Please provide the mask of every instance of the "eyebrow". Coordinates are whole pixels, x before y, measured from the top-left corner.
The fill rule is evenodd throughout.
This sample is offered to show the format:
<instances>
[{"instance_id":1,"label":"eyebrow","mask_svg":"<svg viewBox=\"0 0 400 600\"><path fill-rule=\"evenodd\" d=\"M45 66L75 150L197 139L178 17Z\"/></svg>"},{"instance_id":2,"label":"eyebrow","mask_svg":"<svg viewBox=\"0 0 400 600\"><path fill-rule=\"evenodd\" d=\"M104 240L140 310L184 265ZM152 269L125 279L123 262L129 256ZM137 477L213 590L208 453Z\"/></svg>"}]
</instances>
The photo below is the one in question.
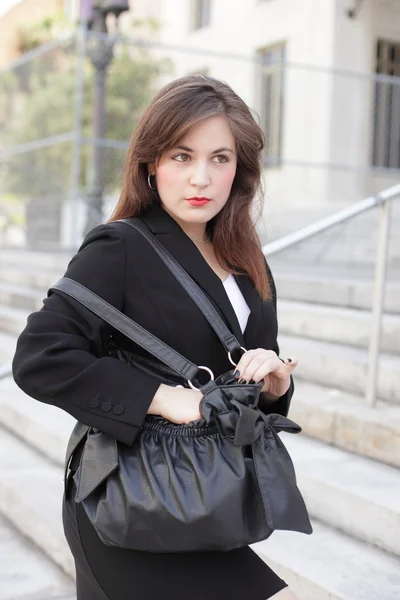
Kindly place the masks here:
<instances>
[{"instance_id":1,"label":"eyebrow","mask_svg":"<svg viewBox=\"0 0 400 600\"><path fill-rule=\"evenodd\" d=\"M233 149L221 147L213 151L212 154L216 154L222 152L229 152L234 153ZM187 152L194 152L194 150L186 146L177 146L177 147L173 149L178 149L183 150Z\"/></svg>"}]
</instances>

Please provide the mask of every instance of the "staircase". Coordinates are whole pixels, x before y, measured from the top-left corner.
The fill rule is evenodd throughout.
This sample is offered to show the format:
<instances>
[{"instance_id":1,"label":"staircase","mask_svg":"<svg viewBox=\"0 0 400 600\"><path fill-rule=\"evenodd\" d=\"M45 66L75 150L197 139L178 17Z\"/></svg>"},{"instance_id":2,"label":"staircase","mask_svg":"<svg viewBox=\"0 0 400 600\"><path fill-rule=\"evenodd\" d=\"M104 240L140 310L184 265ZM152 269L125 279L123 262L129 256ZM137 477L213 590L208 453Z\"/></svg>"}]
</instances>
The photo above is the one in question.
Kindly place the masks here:
<instances>
[{"instance_id":1,"label":"staircase","mask_svg":"<svg viewBox=\"0 0 400 600\"><path fill-rule=\"evenodd\" d=\"M301 436L281 435L293 458L299 483L313 521L314 533L310 536L289 532L277 532L266 541L254 545L254 550L289 583L301 600L394 600L400 597L400 395L400 284L390 283L387 290L378 403L373 409L365 405L363 397L367 358L372 282L356 273L320 272L289 268L278 261L270 260L278 289L281 357L297 356L300 361L296 374L296 389L289 416L303 427ZM74 574L73 561L63 536L61 520L62 466L66 443L74 422L68 414L30 399L8 378L0 380L0 511L10 523L72 578ZM40 308L46 289L63 274L69 256L3 251L0 269L0 363L11 359L17 335L25 325L27 314Z\"/></svg>"},{"instance_id":2,"label":"staircase","mask_svg":"<svg viewBox=\"0 0 400 600\"><path fill-rule=\"evenodd\" d=\"M76 600L73 583L70 577L62 573L56 565L18 532L8 524L4 518L0 515L0 587L2 600Z\"/></svg>"}]
</instances>

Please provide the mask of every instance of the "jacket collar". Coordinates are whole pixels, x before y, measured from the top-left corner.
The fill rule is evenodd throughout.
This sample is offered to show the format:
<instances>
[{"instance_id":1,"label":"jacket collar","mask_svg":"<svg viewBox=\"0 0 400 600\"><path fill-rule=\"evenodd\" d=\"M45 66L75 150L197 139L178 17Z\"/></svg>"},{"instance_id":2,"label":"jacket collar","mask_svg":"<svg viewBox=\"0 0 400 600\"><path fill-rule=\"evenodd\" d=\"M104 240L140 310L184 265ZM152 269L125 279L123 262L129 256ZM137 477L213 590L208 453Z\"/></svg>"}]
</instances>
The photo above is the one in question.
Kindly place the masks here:
<instances>
[{"instance_id":1,"label":"jacket collar","mask_svg":"<svg viewBox=\"0 0 400 600\"><path fill-rule=\"evenodd\" d=\"M156 237L189 274L207 295L220 315L224 320L230 330L236 337L240 345L246 347L246 342L251 345L253 337L257 338L257 329L260 325L259 319L261 318L262 310L261 302L249 277L245 275L234 276L251 311L246 328L243 335L234 310L225 290L223 283L207 263L194 243L184 232L176 221L165 211L161 207L157 207L139 216L146 223Z\"/></svg>"}]
</instances>

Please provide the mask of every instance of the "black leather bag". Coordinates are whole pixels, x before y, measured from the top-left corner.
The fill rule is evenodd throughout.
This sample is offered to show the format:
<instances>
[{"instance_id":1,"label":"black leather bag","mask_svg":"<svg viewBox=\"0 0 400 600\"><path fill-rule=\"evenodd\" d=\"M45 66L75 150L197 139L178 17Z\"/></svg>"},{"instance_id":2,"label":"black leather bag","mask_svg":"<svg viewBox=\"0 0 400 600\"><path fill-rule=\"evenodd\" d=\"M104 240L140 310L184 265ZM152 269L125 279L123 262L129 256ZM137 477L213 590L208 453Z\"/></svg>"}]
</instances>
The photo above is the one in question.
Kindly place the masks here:
<instances>
[{"instance_id":1,"label":"black leather bag","mask_svg":"<svg viewBox=\"0 0 400 600\"><path fill-rule=\"evenodd\" d=\"M161 417L148 415L132 448L101 432L77 422L67 448L66 473L73 453L80 443L84 444L79 466L73 477L77 488L75 501L82 504L89 519L103 542L108 545L153 552L225 551L267 539L274 530L290 530L310 534L312 529L304 502L296 483L295 471L290 456L278 435L280 431L298 433L302 430L296 423L278 414L264 415L258 407L261 384L239 384L231 371L217 378L205 367L195 365L83 286L65 277L51 288L76 300L165 364L164 368L157 363L117 350L118 357L157 376L162 382L189 387L198 386L203 395L200 405L201 419L186 425L176 425ZM221 340L233 365L232 353L242 349L206 296L174 258L169 254L139 219L123 220L144 235L171 271L202 311ZM210 381L201 384L198 379L201 370L209 371Z\"/></svg>"}]
</instances>

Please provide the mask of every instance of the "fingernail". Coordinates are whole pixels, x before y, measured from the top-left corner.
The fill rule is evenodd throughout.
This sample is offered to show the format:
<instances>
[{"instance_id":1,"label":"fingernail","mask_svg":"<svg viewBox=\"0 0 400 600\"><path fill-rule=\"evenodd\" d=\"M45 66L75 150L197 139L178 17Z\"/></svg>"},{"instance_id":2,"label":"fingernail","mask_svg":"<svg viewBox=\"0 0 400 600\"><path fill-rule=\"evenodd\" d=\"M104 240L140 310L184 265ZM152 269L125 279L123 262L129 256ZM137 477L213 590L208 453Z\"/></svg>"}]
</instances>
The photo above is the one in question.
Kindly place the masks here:
<instances>
[{"instance_id":1,"label":"fingernail","mask_svg":"<svg viewBox=\"0 0 400 600\"><path fill-rule=\"evenodd\" d=\"M240 379L238 383L241 384L247 383L246 382L246 380L244 379Z\"/></svg>"},{"instance_id":2,"label":"fingernail","mask_svg":"<svg viewBox=\"0 0 400 600\"><path fill-rule=\"evenodd\" d=\"M249 381L249 384L255 384L255 382L253 379Z\"/></svg>"},{"instance_id":3,"label":"fingernail","mask_svg":"<svg viewBox=\"0 0 400 600\"><path fill-rule=\"evenodd\" d=\"M234 373L234 377L238 378L240 375L240 371L236 370Z\"/></svg>"}]
</instances>

